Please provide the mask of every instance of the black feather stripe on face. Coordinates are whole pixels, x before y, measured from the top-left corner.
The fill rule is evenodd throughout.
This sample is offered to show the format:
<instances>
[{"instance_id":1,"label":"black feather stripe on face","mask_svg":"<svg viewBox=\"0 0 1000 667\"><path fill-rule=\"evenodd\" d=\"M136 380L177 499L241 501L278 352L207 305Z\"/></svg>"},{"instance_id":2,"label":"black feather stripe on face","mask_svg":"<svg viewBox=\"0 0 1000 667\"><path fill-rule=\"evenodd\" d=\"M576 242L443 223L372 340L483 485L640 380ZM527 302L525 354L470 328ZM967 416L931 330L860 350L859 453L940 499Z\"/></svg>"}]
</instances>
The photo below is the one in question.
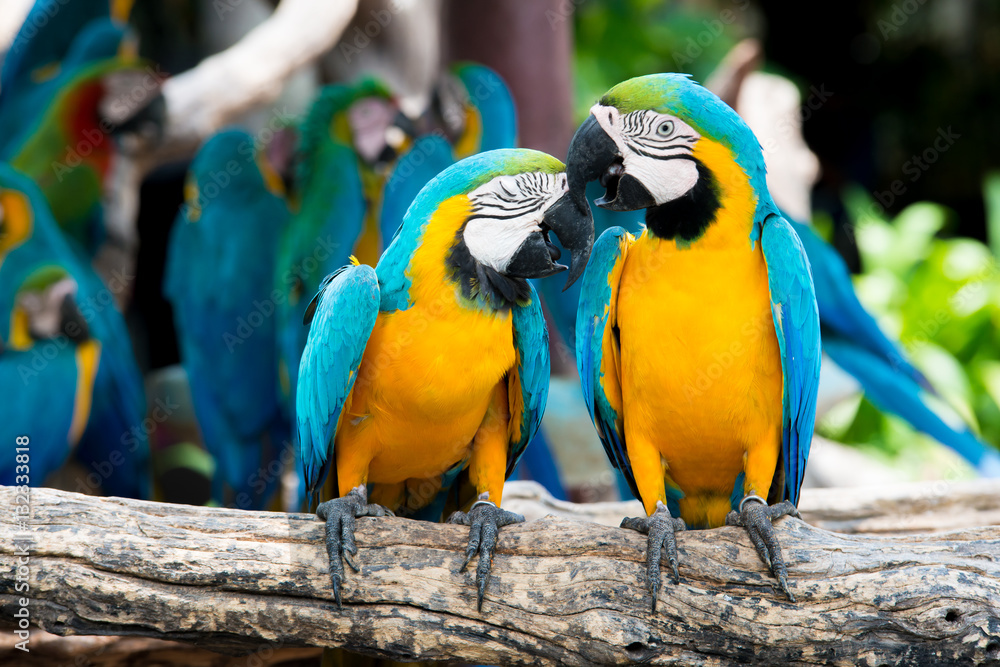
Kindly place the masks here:
<instances>
[{"instance_id":1,"label":"black feather stripe on face","mask_svg":"<svg viewBox=\"0 0 1000 667\"><path fill-rule=\"evenodd\" d=\"M654 158L683 155L692 155L693 145L698 139L697 135L687 133L681 128L685 127L676 121L664 117L650 110L642 110L627 114L622 117L622 136L629 149L639 154ZM670 123L671 131L664 135L657 134L658 125L665 122Z\"/></svg>"},{"instance_id":2,"label":"black feather stripe on face","mask_svg":"<svg viewBox=\"0 0 1000 667\"><path fill-rule=\"evenodd\" d=\"M526 280L501 274L492 268L477 262L464 241L464 223L456 235L456 241L447 255L446 262L450 276L460 288L463 298L495 311L507 311L516 303L528 301L530 297L530 286Z\"/></svg>"},{"instance_id":3,"label":"black feather stripe on face","mask_svg":"<svg viewBox=\"0 0 1000 667\"><path fill-rule=\"evenodd\" d=\"M661 205L646 209L646 226L654 236L667 240L674 240L681 244L689 244L700 238L715 219L721 203L718 185L713 173L699 161L692 158L698 168L698 179L694 187L685 195Z\"/></svg>"}]
</instances>

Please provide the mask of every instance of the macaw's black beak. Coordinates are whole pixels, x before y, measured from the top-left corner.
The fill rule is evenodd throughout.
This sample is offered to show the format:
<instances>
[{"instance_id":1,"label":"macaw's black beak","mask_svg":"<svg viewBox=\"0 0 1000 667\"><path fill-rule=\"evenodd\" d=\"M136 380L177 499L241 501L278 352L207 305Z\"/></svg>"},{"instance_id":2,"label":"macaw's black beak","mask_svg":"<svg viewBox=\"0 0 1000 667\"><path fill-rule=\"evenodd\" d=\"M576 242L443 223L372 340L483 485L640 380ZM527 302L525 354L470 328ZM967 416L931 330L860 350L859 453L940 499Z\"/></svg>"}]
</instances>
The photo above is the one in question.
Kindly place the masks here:
<instances>
[{"instance_id":1,"label":"macaw's black beak","mask_svg":"<svg viewBox=\"0 0 1000 667\"><path fill-rule=\"evenodd\" d=\"M99 104L98 114L102 128L117 139L124 152L135 154L158 147L164 138L167 121L166 102L158 82L148 80L149 75L145 71L125 69L104 76L103 83L108 92ZM129 91L143 91L144 97L134 103L128 96Z\"/></svg>"},{"instance_id":2,"label":"macaw's black beak","mask_svg":"<svg viewBox=\"0 0 1000 667\"><path fill-rule=\"evenodd\" d=\"M656 206L656 201L639 180L626 172L622 156L616 144L600 125L592 114L577 130L570 145L567 161L567 174L570 191L579 205L586 204L585 188L588 182L598 180L606 190L606 194L595 202L600 207L614 211L629 211Z\"/></svg>"},{"instance_id":3,"label":"macaw's black beak","mask_svg":"<svg viewBox=\"0 0 1000 667\"><path fill-rule=\"evenodd\" d=\"M564 290L574 283L582 274L589 259L594 239L594 225L590 210L585 201L582 211L569 191L549 207L543 217L541 231L533 233L527 238L514 255L504 272L509 275L525 278L544 278L569 269L569 276ZM550 231L554 233L562 246L570 252L570 267L557 263L562 251L549 238Z\"/></svg>"},{"instance_id":4,"label":"macaw's black beak","mask_svg":"<svg viewBox=\"0 0 1000 667\"><path fill-rule=\"evenodd\" d=\"M75 343L82 343L90 338L89 327L76 302L73 295L67 294L64 298L60 305L60 332Z\"/></svg>"}]
</instances>

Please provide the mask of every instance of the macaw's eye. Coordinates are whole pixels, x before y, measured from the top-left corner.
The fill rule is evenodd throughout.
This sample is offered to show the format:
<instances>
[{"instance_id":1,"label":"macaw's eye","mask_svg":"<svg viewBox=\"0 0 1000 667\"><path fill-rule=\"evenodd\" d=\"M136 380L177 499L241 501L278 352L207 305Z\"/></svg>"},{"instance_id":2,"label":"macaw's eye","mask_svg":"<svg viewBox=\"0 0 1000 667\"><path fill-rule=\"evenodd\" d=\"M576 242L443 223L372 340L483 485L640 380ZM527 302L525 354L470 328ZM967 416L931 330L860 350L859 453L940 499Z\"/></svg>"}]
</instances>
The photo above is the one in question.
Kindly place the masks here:
<instances>
[{"instance_id":1,"label":"macaw's eye","mask_svg":"<svg viewBox=\"0 0 1000 667\"><path fill-rule=\"evenodd\" d=\"M672 121L663 121L657 128L657 134L662 137L666 137L671 135L674 129L674 125Z\"/></svg>"}]
</instances>

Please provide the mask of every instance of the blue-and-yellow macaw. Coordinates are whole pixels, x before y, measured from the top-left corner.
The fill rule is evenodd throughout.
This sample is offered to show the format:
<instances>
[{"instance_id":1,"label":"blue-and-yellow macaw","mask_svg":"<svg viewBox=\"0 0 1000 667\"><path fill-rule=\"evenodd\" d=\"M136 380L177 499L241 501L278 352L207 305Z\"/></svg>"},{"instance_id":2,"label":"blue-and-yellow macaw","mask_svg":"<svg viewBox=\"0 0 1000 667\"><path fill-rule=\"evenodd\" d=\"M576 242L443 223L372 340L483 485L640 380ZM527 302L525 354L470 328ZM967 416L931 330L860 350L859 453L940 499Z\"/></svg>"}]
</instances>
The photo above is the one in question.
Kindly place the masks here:
<instances>
[{"instance_id":1,"label":"blue-and-yellow macaw","mask_svg":"<svg viewBox=\"0 0 1000 667\"><path fill-rule=\"evenodd\" d=\"M506 83L492 69L476 63L462 62L453 65L436 88L431 110L443 129L416 137L407 151L399 156L385 185L379 219L383 239L391 239L402 224L406 212L420 191L430 180L456 161L481 152L515 147L517 138L517 121L516 108Z\"/></svg>"},{"instance_id":2,"label":"blue-and-yellow macaw","mask_svg":"<svg viewBox=\"0 0 1000 667\"><path fill-rule=\"evenodd\" d=\"M206 447L219 467L212 487L216 502L228 499L243 508L264 508L278 479L271 462L280 461L283 450L290 445L291 427L279 399L275 309L280 296L273 284L276 246L290 216L283 197L283 184L249 134L241 130L225 130L206 141L192 163L186 186L186 201L172 230L165 276L165 294L173 306L182 362L189 376L193 403Z\"/></svg>"},{"instance_id":3,"label":"blue-and-yellow macaw","mask_svg":"<svg viewBox=\"0 0 1000 667\"><path fill-rule=\"evenodd\" d=\"M547 335L540 303L528 280L564 271L548 235L553 231L571 252L570 283L581 274L594 238L588 207L580 208L569 196L562 162L537 151L510 149L479 154L450 166L425 186L407 212L403 225L375 268L351 265L327 277L306 313L310 337L298 371L297 420L299 449L309 493L314 495L330 472L339 496L318 506L317 515L326 522L331 581L339 605L344 558L353 566L355 516L383 515L387 509L439 521L446 506L469 509L452 515L449 521L472 526L464 567L479 552L477 572L478 604L482 605L499 527L523 518L498 508L504 482L539 426L547 394L549 371Z\"/></svg>"},{"instance_id":4,"label":"blue-and-yellow macaw","mask_svg":"<svg viewBox=\"0 0 1000 667\"><path fill-rule=\"evenodd\" d=\"M1000 454L973 434L967 427L953 427L931 407L925 397L937 393L920 371L914 368L898 344L889 339L860 302L854 290L849 271L842 257L807 224L795 220L783 212L800 238L811 266L820 318L823 352L844 371L857 380L866 397L879 409L897 415L918 430L936 439L963 457L984 477L1000 477ZM563 292L549 282L539 283L538 290L563 341L574 341L580 282ZM596 237L615 225L634 235L642 234L643 217L637 211L616 212L598 208L593 211ZM604 193L597 182L587 184L587 199L592 201Z\"/></svg>"},{"instance_id":5,"label":"blue-and-yellow macaw","mask_svg":"<svg viewBox=\"0 0 1000 667\"><path fill-rule=\"evenodd\" d=\"M474 63L458 63L451 68L433 106L450 132L427 133L415 138L416 128L399 111L394 97L386 85L371 77L352 84L337 84L323 88L302 124L292 198L295 215L281 243L276 282L287 298L288 306L279 308L279 344L281 349L282 383L289 402L289 414L294 403L297 365L305 344L305 331L300 324L308 302L301 297L317 292L321 279L346 263L351 255L372 266L400 226L409 205L423 186L456 160L481 151L514 147L517 133L516 110L506 83L491 69Z\"/></svg>"},{"instance_id":6,"label":"blue-and-yellow macaw","mask_svg":"<svg viewBox=\"0 0 1000 667\"><path fill-rule=\"evenodd\" d=\"M411 148L400 156L385 187L380 218L383 238L390 239L401 226L406 211L424 185L459 158L471 147L474 153L502 148L514 148L517 134L517 115L513 100L503 80L490 68L472 63L461 63L452 67L451 72L444 80L462 88L461 94L442 95L440 91L454 89L446 84L440 87L434 110L440 113L445 109L452 109L452 114L459 113L464 120L458 126L464 128L453 147L441 132L427 134L416 138ZM526 470L532 479L542 484L554 496L563 500L567 497L549 444L540 428L521 460L521 468ZM532 284L539 293L558 293L559 287L551 287L555 281L536 280ZM442 99L452 99L461 103L460 112L452 105L442 104ZM578 295L578 282L567 290Z\"/></svg>"},{"instance_id":7,"label":"blue-and-yellow macaw","mask_svg":"<svg viewBox=\"0 0 1000 667\"><path fill-rule=\"evenodd\" d=\"M622 526L649 534L647 557L650 590L655 611L661 551L665 551L678 581L674 532L686 526L744 525L760 555L790 599L786 568L770 520L795 513L813 430L820 363L820 328L809 264L797 234L775 207L767 188L760 144L740 117L716 96L684 75L659 74L632 79L613 87L593 108L571 143L566 171L572 193L583 203L586 183L599 179L607 192L596 204L614 210L646 209L646 229L637 239L618 227L605 232L596 244L583 281L576 331L577 362L587 405L612 464L624 473L649 516L624 520Z\"/></svg>"},{"instance_id":8,"label":"blue-and-yellow macaw","mask_svg":"<svg viewBox=\"0 0 1000 667\"><path fill-rule=\"evenodd\" d=\"M31 438L30 484L38 486L73 453L88 473L81 478L87 492L101 489L108 494L142 498L149 497L150 483L148 434L143 423L146 411L142 379L135 362L124 320L116 309L112 293L63 238L40 191L30 179L4 164L0 164L0 371L10 395L0 408L0 435L11 443L17 435ZM17 475L12 452L0 462L0 484L15 484Z\"/></svg>"},{"instance_id":9,"label":"blue-and-yellow macaw","mask_svg":"<svg viewBox=\"0 0 1000 667\"><path fill-rule=\"evenodd\" d=\"M517 116L515 104L506 83L495 71L479 63L461 62L453 64L437 86L430 110L441 127L440 131L427 133L415 138L411 147L399 157L386 184L379 219L383 239L391 239L402 223L406 210L426 183L457 160L485 151L515 147L517 142Z\"/></svg>"}]
</instances>

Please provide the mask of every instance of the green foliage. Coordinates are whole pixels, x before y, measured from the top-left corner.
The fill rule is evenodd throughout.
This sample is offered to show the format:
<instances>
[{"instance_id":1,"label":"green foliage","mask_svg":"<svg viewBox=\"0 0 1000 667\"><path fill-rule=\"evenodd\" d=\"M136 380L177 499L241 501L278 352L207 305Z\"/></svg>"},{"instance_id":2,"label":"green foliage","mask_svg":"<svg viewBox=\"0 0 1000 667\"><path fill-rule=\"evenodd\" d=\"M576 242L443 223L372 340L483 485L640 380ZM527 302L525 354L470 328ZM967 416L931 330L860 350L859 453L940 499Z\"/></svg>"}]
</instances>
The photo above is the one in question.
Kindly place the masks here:
<instances>
[{"instance_id":1,"label":"green foliage","mask_svg":"<svg viewBox=\"0 0 1000 667\"><path fill-rule=\"evenodd\" d=\"M845 202L855 222L855 237L864 272L854 279L859 298L890 336L900 341L911 360L925 374L947 403L936 405L944 415L950 408L991 444L1000 443L1000 275L997 256L984 244L969 238L944 238L941 234L954 225L953 214L944 207L928 202L914 203L888 221L863 191L852 191ZM902 420L881 414L865 400L840 407L820 428L829 437L874 448L889 456L900 455L918 437ZM1000 246L1000 179L994 176L986 180L985 192L994 249Z\"/></svg>"},{"instance_id":2,"label":"green foliage","mask_svg":"<svg viewBox=\"0 0 1000 667\"><path fill-rule=\"evenodd\" d=\"M584 119L595 101L613 85L633 77L658 72L684 72L692 74L696 80L703 82L730 48L743 36L749 4L748 0L722 0L714 10L711 6L693 7L678 3L665 3L660 0L586 0L575 10L575 67L576 115L578 120Z\"/></svg>"}]
</instances>

